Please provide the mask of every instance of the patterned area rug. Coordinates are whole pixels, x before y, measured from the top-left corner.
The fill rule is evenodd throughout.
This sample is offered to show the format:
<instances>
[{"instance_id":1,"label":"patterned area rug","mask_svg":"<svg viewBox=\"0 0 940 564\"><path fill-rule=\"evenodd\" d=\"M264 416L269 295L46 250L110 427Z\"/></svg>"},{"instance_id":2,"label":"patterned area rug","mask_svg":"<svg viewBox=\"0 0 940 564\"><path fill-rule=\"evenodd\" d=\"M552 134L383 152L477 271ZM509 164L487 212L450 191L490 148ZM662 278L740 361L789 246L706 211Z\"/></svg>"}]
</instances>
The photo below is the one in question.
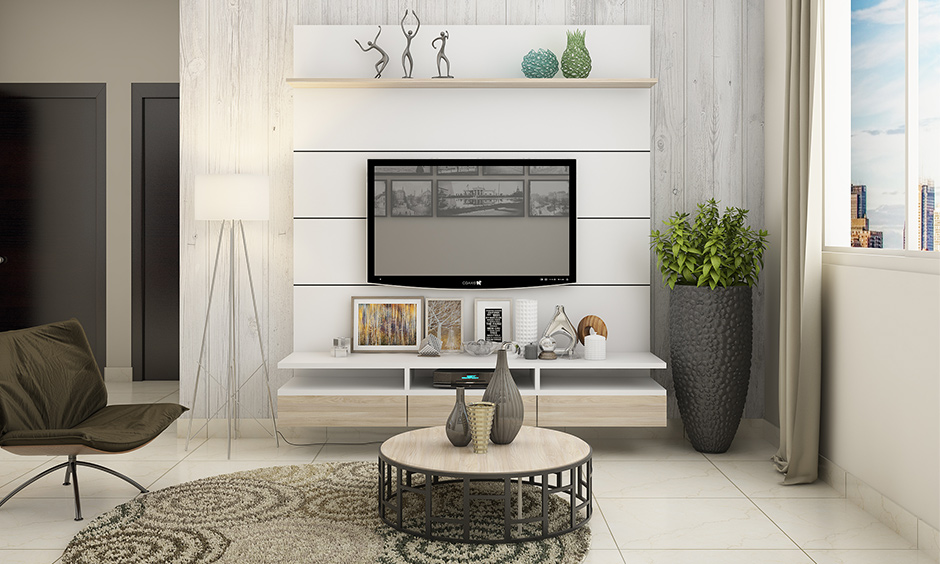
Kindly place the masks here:
<instances>
[{"instance_id":1,"label":"patterned area rug","mask_svg":"<svg viewBox=\"0 0 940 564\"><path fill-rule=\"evenodd\" d=\"M377 516L377 465L367 461L275 467L239 472L190 482L142 495L96 518L73 538L63 556L63 563L102 564L290 563L475 564L575 564L583 561L591 541L588 527L551 539L521 543L482 545L429 541L399 532L384 525ZM474 531L492 531L495 538L502 533L502 510L497 505L473 503ZM523 487L523 512L537 511L541 499L538 489ZM551 495L551 518L559 520L566 519L570 508L565 501ZM434 507L454 507L457 493L442 487ZM405 507L407 519L421 519L421 507Z\"/></svg>"}]
</instances>

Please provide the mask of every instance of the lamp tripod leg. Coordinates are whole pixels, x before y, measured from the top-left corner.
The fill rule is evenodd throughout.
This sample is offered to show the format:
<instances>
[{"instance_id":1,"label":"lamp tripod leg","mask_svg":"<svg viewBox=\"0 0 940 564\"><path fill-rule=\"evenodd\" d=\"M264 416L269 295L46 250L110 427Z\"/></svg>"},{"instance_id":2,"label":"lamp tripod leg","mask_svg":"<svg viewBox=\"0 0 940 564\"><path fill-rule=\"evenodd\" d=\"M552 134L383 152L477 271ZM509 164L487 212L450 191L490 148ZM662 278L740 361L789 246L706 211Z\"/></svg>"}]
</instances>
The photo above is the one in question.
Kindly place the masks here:
<instances>
[{"instance_id":1,"label":"lamp tripod leg","mask_svg":"<svg viewBox=\"0 0 940 564\"><path fill-rule=\"evenodd\" d=\"M242 243L245 256L245 261L253 307L254 318L257 327L258 341L262 359L262 364L269 405L277 447L279 447L279 440L276 417L271 390L270 380L267 362L264 351L263 341L261 335L260 326L260 322L250 265L248 257L248 249L243 227L240 220L239 225L241 229Z\"/></svg>"},{"instance_id":2,"label":"lamp tripod leg","mask_svg":"<svg viewBox=\"0 0 940 564\"><path fill-rule=\"evenodd\" d=\"M188 451L189 444L192 437L192 427L196 400L206 345L206 341L209 324L209 319L219 261L221 246L225 225L225 220L220 227L214 263L206 309L206 313L199 357L197 365L197 372L195 380L188 426L185 450ZM208 406L208 394L207 396L207 421L206 423L208 435L208 419L209 415Z\"/></svg>"}]
</instances>

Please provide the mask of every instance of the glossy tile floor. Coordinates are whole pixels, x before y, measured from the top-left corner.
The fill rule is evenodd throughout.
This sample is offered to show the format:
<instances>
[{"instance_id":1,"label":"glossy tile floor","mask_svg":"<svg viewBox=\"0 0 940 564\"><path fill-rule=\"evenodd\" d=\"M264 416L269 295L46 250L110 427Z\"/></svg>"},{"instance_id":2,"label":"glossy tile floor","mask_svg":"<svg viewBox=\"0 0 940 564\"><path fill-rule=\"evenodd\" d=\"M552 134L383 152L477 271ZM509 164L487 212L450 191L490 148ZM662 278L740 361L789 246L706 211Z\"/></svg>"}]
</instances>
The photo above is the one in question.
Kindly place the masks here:
<instances>
[{"instance_id":1,"label":"glossy tile floor","mask_svg":"<svg viewBox=\"0 0 940 564\"><path fill-rule=\"evenodd\" d=\"M908 542L824 484L784 488L769 461L775 449L766 440L738 439L727 454L706 456L696 452L685 441L648 439L593 439L595 512L591 522L592 548L584 564L935 564ZM71 488L63 487L60 472L53 473L27 488L0 509L0 562L6 564L55 563L72 536L99 514L135 496L136 489L113 477L87 468L79 471L85 522L73 522ZM153 443L133 453L108 457L100 462L136 479L151 490L217 474L276 465L345 460L376 460L378 445L356 446L275 447L273 439L240 439L235 441L231 460L227 460L225 439L194 440L188 452L172 427ZM43 457L23 457L0 451L0 498L30 476L63 460ZM145 383L109 383L111 403L178 401L176 383L149 382Z\"/></svg>"}]
</instances>

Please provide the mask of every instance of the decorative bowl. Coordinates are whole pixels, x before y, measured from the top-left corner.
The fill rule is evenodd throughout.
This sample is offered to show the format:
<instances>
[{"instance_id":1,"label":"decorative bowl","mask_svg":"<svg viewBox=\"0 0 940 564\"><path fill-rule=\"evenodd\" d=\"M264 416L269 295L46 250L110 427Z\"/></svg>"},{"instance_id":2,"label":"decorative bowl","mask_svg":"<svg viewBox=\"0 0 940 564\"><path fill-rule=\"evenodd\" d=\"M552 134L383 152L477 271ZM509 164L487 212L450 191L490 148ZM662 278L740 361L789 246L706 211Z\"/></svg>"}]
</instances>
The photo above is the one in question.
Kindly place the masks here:
<instances>
[{"instance_id":1,"label":"decorative bowl","mask_svg":"<svg viewBox=\"0 0 940 564\"><path fill-rule=\"evenodd\" d=\"M495 352L501 348L502 343L482 340L478 340L476 341L471 341L463 343L463 348L465 352L473 356L486 356Z\"/></svg>"}]
</instances>

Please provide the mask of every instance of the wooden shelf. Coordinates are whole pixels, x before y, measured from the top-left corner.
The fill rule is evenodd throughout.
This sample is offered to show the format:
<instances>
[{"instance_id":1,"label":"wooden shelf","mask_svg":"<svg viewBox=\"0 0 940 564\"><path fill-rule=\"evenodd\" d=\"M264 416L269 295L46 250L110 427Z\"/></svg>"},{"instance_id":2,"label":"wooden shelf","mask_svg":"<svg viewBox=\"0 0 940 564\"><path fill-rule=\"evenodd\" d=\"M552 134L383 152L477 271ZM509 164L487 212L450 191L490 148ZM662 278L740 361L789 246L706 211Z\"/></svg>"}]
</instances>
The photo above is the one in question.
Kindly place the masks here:
<instances>
[{"instance_id":1,"label":"wooden shelf","mask_svg":"<svg viewBox=\"0 0 940 564\"><path fill-rule=\"evenodd\" d=\"M491 79L479 78L431 79L369 79L347 78L288 78L286 83L295 88L650 88L658 82L656 78L614 79L569 79L563 78L541 79L515 78L495 78Z\"/></svg>"}]
</instances>

